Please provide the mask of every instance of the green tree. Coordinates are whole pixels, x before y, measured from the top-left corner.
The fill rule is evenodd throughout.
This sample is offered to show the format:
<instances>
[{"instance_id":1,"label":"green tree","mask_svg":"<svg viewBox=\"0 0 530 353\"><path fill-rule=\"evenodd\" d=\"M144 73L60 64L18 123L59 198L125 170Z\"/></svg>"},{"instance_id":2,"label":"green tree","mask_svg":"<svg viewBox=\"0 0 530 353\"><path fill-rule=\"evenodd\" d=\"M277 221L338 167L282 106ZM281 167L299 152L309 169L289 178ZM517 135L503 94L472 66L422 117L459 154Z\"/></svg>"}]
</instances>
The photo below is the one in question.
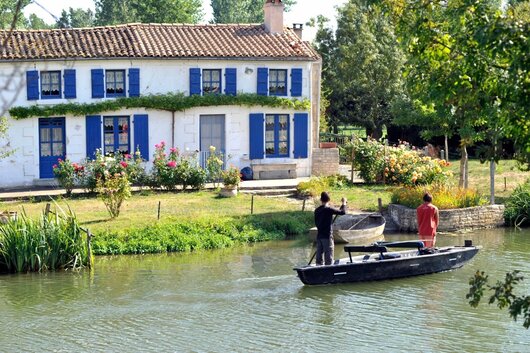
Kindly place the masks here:
<instances>
[{"instance_id":1,"label":"green tree","mask_svg":"<svg viewBox=\"0 0 530 353\"><path fill-rule=\"evenodd\" d=\"M201 0L96 0L96 25L112 25L116 24L137 22L146 23L196 23L202 19L202 4Z\"/></svg>"},{"instance_id":2,"label":"green tree","mask_svg":"<svg viewBox=\"0 0 530 353\"><path fill-rule=\"evenodd\" d=\"M264 19L263 7L265 2L262 0L211 0L211 6L213 10L213 23L263 23ZM285 0L283 1L286 11L290 11L290 7L296 4L296 0Z\"/></svg>"},{"instance_id":3,"label":"green tree","mask_svg":"<svg viewBox=\"0 0 530 353\"><path fill-rule=\"evenodd\" d=\"M22 9L29 4L32 0L0 0L0 23L1 29L9 29L12 27L16 28L19 27L24 27L25 23L25 19L22 13Z\"/></svg>"},{"instance_id":4,"label":"green tree","mask_svg":"<svg viewBox=\"0 0 530 353\"><path fill-rule=\"evenodd\" d=\"M323 90L328 93L330 104L328 111L333 126L337 121L364 126L368 134L380 139L383 127L392 121L392 106L398 97L402 96L402 84L401 73L404 57L396 38L392 25L380 6L361 0L352 0L339 9L337 21L338 25L335 35L326 27L325 18L317 19L318 29L315 46L323 58Z\"/></svg>"},{"instance_id":5,"label":"green tree","mask_svg":"<svg viewBox=\"0 0 530 353\"><path fill-rule=\"evenodd\" d=\"M30 14L26 21L27 22L25 26L29 29L47 29L56 28L54 27L56 26L47 24L43 19L34 14Z\"/></svg>"},{"instance_id":6,"label":"green tree","mask_svg":"<svg viewBox=\"0 0 530 353\"><path fill-rule=\"evenodd\" d=\"M85 9L79 8L75 9L71 7L67 11L62 9L61 16L57 21L55 25L59 28L77 28L90 27L94 25L95 21L95 17L93 12L89 9Z\"/></svg>"},{"instance_id":7,"label":"green tree","mask_svg":"<svg viewBox=\"0 0 530 353\"><path fill-rule=\"evenodd\" d=\"M530 295L522 296L517 295L513 292L517 286L524 279L520 272L516 270L510 273L506 273L504 281L499 281L493 286L488 286L488 276L484 272L478 271L475 274L469 281L470 287L469 293L465 296L469 300L469 304L473 307L477 307L484 294L485 286L489 290L493 292L488 301L489 305L497 302L497 308L502 309L507 308L511 317L515 320L520 316L524 318L523 325L527 330L530 326Z\"/></svg>"}]
</instances>

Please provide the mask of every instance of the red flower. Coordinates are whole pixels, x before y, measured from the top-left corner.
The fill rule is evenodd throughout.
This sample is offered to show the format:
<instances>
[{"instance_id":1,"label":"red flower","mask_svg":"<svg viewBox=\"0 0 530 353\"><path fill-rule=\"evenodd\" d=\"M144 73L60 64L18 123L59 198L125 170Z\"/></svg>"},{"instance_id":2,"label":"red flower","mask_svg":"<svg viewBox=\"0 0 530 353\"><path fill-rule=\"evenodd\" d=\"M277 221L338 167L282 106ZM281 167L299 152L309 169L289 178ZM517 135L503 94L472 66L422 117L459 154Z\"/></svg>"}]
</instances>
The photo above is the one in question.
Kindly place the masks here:
<instances>
[{"instance_id":1,"label":"red flower","mask_svg":"<svg viewBox=\"0 0 530 353\"><path fill-rule=\"evenodd\" d=\"M171 168L175 168L176 166L176 162L174 161L169 161L167 164L167 166Z\"/></svg>"},{"instance_id":2,"label":"red flower","mask_svg":"<svg viewBox=\"0 0 530 353\"><path fill-rule=\"evenodd\" d=\"M120 164L123 168L127 168L128 164L124 161L121 161Z\"/></svg>"}]
</instances>

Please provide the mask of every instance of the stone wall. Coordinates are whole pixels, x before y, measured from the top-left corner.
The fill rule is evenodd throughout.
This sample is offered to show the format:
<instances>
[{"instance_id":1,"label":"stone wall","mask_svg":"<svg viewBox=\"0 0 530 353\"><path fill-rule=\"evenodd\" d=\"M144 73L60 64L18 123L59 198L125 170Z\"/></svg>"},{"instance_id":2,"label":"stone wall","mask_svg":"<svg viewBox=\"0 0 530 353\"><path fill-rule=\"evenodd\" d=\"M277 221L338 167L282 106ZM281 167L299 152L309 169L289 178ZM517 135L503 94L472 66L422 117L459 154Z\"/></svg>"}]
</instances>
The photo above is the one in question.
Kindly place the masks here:
<instances>
[{"instance_id":1,"label":"stone wall","mask_svg":"<svg viewBox=\"0 0 530 353\"><path fill-rule=\"evenodd\" d=\"M323 149L319 148L317 149L313 149L312 160L312 175L317 176L327 176L334 175L339 173L339 148L327 148Z\"/></svg>"},{"instance_id":2,"label":"stone wall","mask_svg":"<svg viewBox=\"0 0 530 353\"><path fill-rule=\"evenodd\" d=\"M504 205L492 205L488 206L474 207L460 209L440 210L440 221L438 229L439 232L455 232L465 230L500 227L504 226ZM390 204L388 210L391 217L398 227L400 231L413 232L417 232L416 210L400 205L394 204Z\"/></svg>"}]
</instances>

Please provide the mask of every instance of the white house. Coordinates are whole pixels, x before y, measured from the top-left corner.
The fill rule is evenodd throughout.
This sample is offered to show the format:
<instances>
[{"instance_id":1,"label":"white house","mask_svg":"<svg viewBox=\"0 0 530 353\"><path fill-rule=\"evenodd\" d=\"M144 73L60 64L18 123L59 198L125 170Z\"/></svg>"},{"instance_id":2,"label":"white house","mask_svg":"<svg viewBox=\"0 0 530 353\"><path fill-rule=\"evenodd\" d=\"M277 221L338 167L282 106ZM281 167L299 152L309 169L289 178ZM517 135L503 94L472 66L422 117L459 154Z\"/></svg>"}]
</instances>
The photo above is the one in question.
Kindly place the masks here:
<instances>
[{"instance_id":1,"label":"white house","mask_svg":"<svg viewBox=\"0 0 530 353\"><path fill-rule=\"evenodd\" d=\"M198 151L204 155L212 145L231 157L228 162L241 168L251 165L256 178L310 176L312 151L318 141L321 59L314 49L297 35L299 30L283 26L283 4L278 0L267 0L264 7L265 25L230 24L226 25L141 24L72 29L0 31L0 93L3 115L8 117L8 139L2 142L15 152L0 162L0 187L5 187L48 183L53 177L52 167L59 158L80 161L91 156L98 147L105 152L140 150L144 159L151 160L155 144L162 141L183 151ZM140 107L101 108L97 103L114 101L120 97L141 97L181 92L184 96L230 95L235 96L247 93L263 96L277 96L306 102L304 110L296 110L287 106L223 104L197 106L183 110L171 111ZM51 107L48 113L22 118L8 112L13 107L35 107Z\"/></svg>"}]
</instances>

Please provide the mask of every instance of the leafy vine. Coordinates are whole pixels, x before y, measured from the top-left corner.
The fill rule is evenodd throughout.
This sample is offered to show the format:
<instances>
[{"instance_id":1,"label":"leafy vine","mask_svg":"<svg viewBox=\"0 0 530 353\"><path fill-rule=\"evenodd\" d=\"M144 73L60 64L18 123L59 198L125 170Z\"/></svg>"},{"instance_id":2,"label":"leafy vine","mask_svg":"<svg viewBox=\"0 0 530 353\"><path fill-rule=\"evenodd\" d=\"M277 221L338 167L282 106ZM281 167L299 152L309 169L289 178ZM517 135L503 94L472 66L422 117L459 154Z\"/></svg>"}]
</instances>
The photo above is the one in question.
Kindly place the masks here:
<instances>
[{"instance_id":1,"label":"leafy vine","mask_svg":"<svg viewBox=\"0 0 530 353\"><path fill-rule=\"evenodd\" d=\"M225 95L213 95L201 96L197 95L187 96L182 93L171 93L169 94L148 95L139 97L124 97L92 103L64 103L52 105L35 105L27 107L14 107L9 110L10 116L17 120L35 117L45 117L67 115L67 114L77 116L90 115L119 110L125 108L139 108L163 110L175 112L197 107L234 105L243 106L258 106L277 107L305 111L310 110L310 101L307 99L300 100L293 98L292 99L273 96L263 96L255 94L240 94L235 96Z\"/></svg>"}]
</instances>

